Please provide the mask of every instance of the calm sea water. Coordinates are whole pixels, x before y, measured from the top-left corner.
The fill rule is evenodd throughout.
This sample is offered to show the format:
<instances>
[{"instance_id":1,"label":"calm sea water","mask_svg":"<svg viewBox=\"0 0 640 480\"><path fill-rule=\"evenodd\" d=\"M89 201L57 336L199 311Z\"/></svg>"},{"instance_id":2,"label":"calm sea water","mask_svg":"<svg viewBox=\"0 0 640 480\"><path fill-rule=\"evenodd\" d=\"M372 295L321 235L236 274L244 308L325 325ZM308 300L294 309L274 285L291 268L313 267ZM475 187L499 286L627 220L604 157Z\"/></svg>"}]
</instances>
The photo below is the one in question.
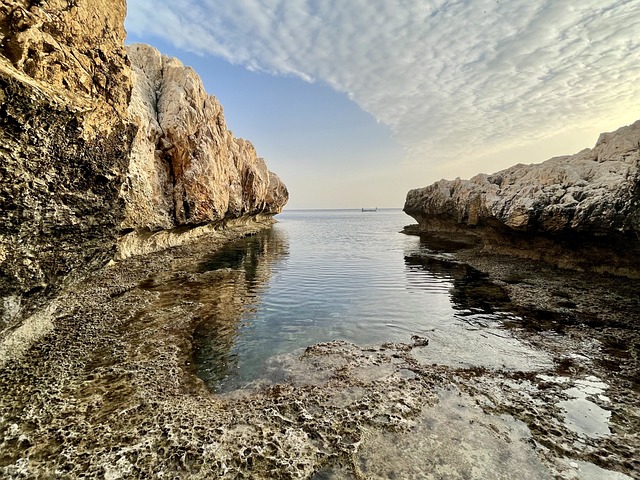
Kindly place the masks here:
<instances>
[{"instance_id":1,"label":"calm sea water","mask_svg":"<svg viewBox=\"0 0 640 480\"><path fill-rule=\"evenodd\" d=\"M223 297L195 332L197 374L215 390L226 391L241 387L261 378L268 358L321 342L344 340L363 345L390 342L410 342L412 334L428 337L434 361L455 365L474 364L503 367L530 358L528 350L502 329L502 322L509 314L501 310L500 295L476 272L463 265L447 261L448 252L428 247L417 238L399 232L414 220L399 210L379 210L375 212L352 210L287 211L277 216L278 223L271 229L231 244L199 266L200 271L227 272L222 283L213 286Z\"/></svg>"}]
</instances>

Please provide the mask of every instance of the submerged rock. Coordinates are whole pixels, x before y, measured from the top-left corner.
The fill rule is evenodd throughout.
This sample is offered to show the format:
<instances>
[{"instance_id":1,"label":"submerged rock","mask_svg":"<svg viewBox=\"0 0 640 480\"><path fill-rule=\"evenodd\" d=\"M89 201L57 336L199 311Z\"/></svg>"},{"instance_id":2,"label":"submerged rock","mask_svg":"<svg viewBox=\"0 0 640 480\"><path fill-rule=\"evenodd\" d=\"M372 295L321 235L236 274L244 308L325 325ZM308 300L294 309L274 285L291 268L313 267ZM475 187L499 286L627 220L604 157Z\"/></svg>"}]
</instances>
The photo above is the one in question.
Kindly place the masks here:
<instances>
[{"instance_id":1,"label":"submerged rock","mask_svg":"<svg viewBox=\"0 0 640 480\"><path fill-rule=\"evenodd\" d=\"M556 157L540 164L525 165L519 164L491 175L479 174L469 180L441 180L428 187L411 190L407 195L404 211L418 221L421 232L449 232L456 231L477 234L487 247L490 243L527 256L538 255L550 260L559 259L567 266L588 267L588 263L597 263L601 269L622 273L638 270L637 255L629 255L629 249L637 253L640 234L640 121L611 133L603 133L593 149L586 149L574 155ZM594 258L569 260L565 254L568 249L577 252L600 252Z\"/></svg>"}]
</instances>

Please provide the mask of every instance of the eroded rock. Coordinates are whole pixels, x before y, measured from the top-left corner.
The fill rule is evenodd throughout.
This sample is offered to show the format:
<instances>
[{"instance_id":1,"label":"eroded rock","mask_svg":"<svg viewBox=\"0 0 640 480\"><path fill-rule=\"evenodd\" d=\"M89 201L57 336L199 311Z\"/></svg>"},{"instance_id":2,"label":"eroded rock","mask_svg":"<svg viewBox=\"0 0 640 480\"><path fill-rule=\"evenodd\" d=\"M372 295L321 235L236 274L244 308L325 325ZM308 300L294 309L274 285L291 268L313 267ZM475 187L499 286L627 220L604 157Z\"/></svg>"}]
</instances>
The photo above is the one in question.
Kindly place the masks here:
<instances>
[{"instance_id":1,"label":"eroded rock","mask_svg":"<svg viewBox=\"0 0 640 480\"><path fill-rule=\"evenodd\" d=\"M252 143L235 137L226 127L222 108L216 98L207 94L198 75L175 58L164 56L150 46L137 44L127 48L132 62L134 88L129 113L139 127L132 153L130 170L121 193L126 202L126 215L121 227L154 231L185 225L194 225L251 215L279 213L288 199L288 193L284 185L276 175L268 170L263 159L258 157Z\"/></svg>"},{"instance_id":2,"label":"eroded rock","mask_svg":"<svg viewBox=\"0 0 640 480\"><path fill-rule=\"evenodd\" d=\"M0 245L0 329L11 328L29 313L35 300L46 297L66 279L77 279L112 260L172 246L224 227L229 220L270 216L281 211L288 199L287 189L277 176L270 172L249 141L237 139L226 128L220 104L205 92L199 77L177 60L162 56L153 48L141 45L130 47L133 71L124 46L126 3L89 0L37 2L7 0L0 3Z\"/></svg>"},{"instance_id":3,"label":"eroded rock","mask_svg":"<svg viewBox=\"0 0 640 480\"><path fill-rule=\"evenodd\" d=\"M123 214L119 191L128 165L130 145L135 131L126 114L130 92L129 65L123 45L125 2L79 0L74 2L36 2L7 0L0 2L0 163L0 319L10 323L21 311L23 295L47 291L73 272L78 276L102 265L114 254L118 229Z\"/></svg>"},{"instance_id":4,"label":"eroded rock","mask_svg":"<svg viewBox=\"0 0 640 480\"><path fill-rule=\"evenodd\" d=\"M628 253L638 251L638 240L640 236L640 121L612 132L602 134L593 149L586 149L574 155L553 158L540 164L525 165L519 164L491 175L479 174L469 180L441 180L428 187L411 190L407 195L404 210L418 221L422 232L471 232L485 238L485 246L498 245L511 251L529 256L541 256L549 260L559 259L566 266L589 267L589 262L597 264L597 268L624 274L631 274L638 269L637 255ZM591 257L568 259L563 253L577 246L576 254Z\"/></svg>"},{"instance_id":5,"label":"eroded rock","mask_svg":"<svg viewBox=\"0 0 640 480\"><path fill-rule=\"evenodd\" d=\"M510 478L517 465L520 478L580 478L582 472L595 471L598 478L634 478L640 470L634 454L638 449L637 365L633 358L635 340L624 347L620 342L603 343L606 337L629 338L639 297L636 285L629 281L628 292L620 292L621 281L598 285L585 275L579 284L552 271L539 278L516 262L509 267L522 276L520 287L545 304L550 304L544 293L581 303L588 285L594 305L578 305L575 325L566 325L566 335L543 331L539 321L534 334L523 331L530 321L512 318L510 329L554 360L512 366L447 364L438 353L445 339L429 332L429 345L416 345L409 332L405 342L360 346L341 341L319 344L267 360L268 376L242 389L219 395L211 393L195 373L193 339L199 324L230 346L253 288L258 293L270 278L273 259L286 254L286 246L270 240L260 247L260 254L238 259L238 263L251 262L251 276L233 263L222 266L214 260L221 247L235 237L256 232L261 226L240 224L198 240L169 250L118 262L61 291L49 313L55 328L41 341L0 360L0 474L12 479L50 476L124 478L167 476L191 478L387 478L395 471L400 477ZM592 383L599 377L599 390L588 399L611 414L608 435L587 436L574 432L564 410L572 388ZM624 331L611 323L603 331L579 325L597 310L601 322L625 320ZM472 329L478 342L494 345L487 337L508 333L477 325ZM504 272L508 286L515 286L513 274ZM560 307L558 319L566 319L565 307Z\"/></svg>"}]
</instances>

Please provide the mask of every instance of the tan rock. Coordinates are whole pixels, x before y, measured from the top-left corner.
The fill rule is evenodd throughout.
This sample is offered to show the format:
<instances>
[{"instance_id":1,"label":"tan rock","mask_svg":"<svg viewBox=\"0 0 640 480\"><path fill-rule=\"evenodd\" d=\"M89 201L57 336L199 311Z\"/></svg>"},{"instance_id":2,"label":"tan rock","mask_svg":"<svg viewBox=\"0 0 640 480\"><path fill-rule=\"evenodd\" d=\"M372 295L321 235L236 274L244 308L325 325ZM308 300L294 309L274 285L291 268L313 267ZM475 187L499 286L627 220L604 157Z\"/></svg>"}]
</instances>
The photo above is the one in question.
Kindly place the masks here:
<instances>
[{"instance_id":1,"label":"tan rock","mask_svg":"<svg viewBox=\"0 0 640 480\"><path fill-rule=\"evenodd\" d=\"M154 230L174 228L172 191L173 186L171 166L164 156L171 147L164 135L158 120L157 110L158 98L162 85L162 58L158 50L130 48L129 54L132 61L132 77L133 89L128 110L129 117L139 128L133 143L127 175L122 187L121 195L125 203L125 216L121 226L125 229L138 229L144 226Z\"/></svg>"},{"instance_id":2,"label":"tan rock","mask_svg":"<svg viewBox=\"0 0 640 480\"><path fill-rule=\"evenodd\" d=\"M27 305L19 299L24 295L48 292L71 274L80 275L107 262L114 254L122 210L118 192L128 165L133 126L125 117L130 94L129 65L123 45L126 7L124 0L90 0L36 2L23 0L1 0L0 5L0 186L0 272L0 329L3 321L9 322Z\"/></svg>"},{"instance_id":3,"label":"tan rock","mask_svg":"<svg viewBox=\"0 0 640 480\"><path fill-rule=\"evenodd\" d=\"M526 165L519 164L491 175L479 174L469 180L441 180L428 187L412 190L407 195L404 211L416 219L422 233L473 236L482 250L544 261L566 268L611 273L635 278L640 277L640 120L632 125L601 135L593 149L586 149L574 155L553 158L540 164Z\"/></svg>"},{"instance_id":4,"label":"tan rock","mask_svg":"<svg viewBox=\"0 0 640 480\"><path fill-rule=\"evenodd\" d=\"M0 331L30 309L29 300L55 291L65 279L78 278L115 258L119 236L131 233L131 238L146 239L145 233L196 226L280 211L288 198L286 188L275 175L271 174L250 143L236 138L226 129L221 105L207 94L194 71L146 46L131 47L132 69L124 45L125 0L87 0L34 2L25 0L0 0L0 218ZM176 243L175 232L159 237L171 240L154 242L160 247Z\"/></svg>"},{"instance_id":5,"label":"tan rock","mask_svg":"<svg viewBox=\"0 0 640 480\"><path fill-rule=\"evenodd\" d=\"M183 225L195 225L262 213L272 214L280 212L289 197L286 188L275 174L269 172L263 159L259 158L251 142L235 138L226 126L222 108L216 98L206 93L201 80L195 72L176 59L163 56L154 48L146 45L133 45L128 48L133 71L134 89L128 115L139 125L139 132L134 143L130 172L123 188L127 213L122 226L127 228L155 230Z\"/></svg>"},{"instance_id":6,"label":"tan rock","mask_svg":"<svg viewBox=\"0 0 640 480\"><path fill-rule=\"evenodd\" d=\"M123 43L125 32L123 23L126 13L126 2L122 0L77 0L70 2L63 0L52 0L45 2L35 2L27 0L3 0L0 5L0 57L17 70L62 95L71 94L73 103L79 100L91 100L91 121L87 123L86 135L109 132L113 125L113 112L122 117L127 107L130 89L129 70Z\"/></svg>"}]
</instances>

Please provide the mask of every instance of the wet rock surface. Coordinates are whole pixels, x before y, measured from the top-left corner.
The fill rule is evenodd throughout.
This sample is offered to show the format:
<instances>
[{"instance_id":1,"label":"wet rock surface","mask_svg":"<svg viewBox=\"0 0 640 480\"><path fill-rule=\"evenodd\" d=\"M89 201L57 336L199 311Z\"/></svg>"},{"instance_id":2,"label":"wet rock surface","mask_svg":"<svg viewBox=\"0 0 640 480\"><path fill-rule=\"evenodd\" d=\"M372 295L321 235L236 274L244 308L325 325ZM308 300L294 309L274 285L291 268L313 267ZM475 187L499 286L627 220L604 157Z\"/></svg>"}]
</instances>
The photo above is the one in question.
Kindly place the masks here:
<instances>
[{"instance_id":1,"label":"wet rock surface","mask_svg":"<svg viewBox=\"0 0 640 480\"><path fill-rule=\"evenodd\" d=\"M597 275L559 268L541 261L525 261L514 256L489 254L481 247L472 247L462 239L453 246L439 237L427 236L422 239L433 247L434 252L456 250L455 259L469 264L488 277L503 292L493 296L499 302L505 293L511 304L511 310L520 317L520 321L511 321L505 326L522 338L553 356L555 367L548 373L539 372L534 375L519 373L499 378L487 373L468 377L461 385L487 412L508 413L526 422L536 440L553 455L585 461L604 468L617 465L615 469L634 477L638 475L640 465L636 460L640 428L639 372L640 334L638 320L640 304L640 285L635 280L603 274ZM606 478L602 472L590 474L584 478ZM485 300L490 302L492 297L485 292ZM575 478L583 478L577 471Z\"/></svg>"},{"instance_id":2,"label":"wet rock surface","mask_svg":"<svg viewBox=\"0 0 640 480\"><path fill-rule=\"evenodd\" d=\"M250 142L236 139L226 127L220 103L205 92L200 79L193 70L145 45L124 49L126 1L86 0L37 2L8 0L0 2L0 331L5 334L22 327L22 337L34 331L24 321L46 303L64 281L71 281L99 268L112 259L167 248L224 227L227 221L277 214L289 199L286 187L257 154Z\"/></svg>"},{"instance_id":3,"label":"wet rock surface","mask_svg":"<svg viewBox=\"0 0 640 480\"><path fill-rule=\"evenodd\" d=\"M335 342L311 346L303 351L272 358L269 366L274 375L248 389L213 395L194 373L192 336L197 326L218 308L234 309L224 296L223 301L203 285L232 284L228 297L240 299L246 281L266 281L270 272L256 264L257 277L248 280L236 268L207 269L212 254L228 240L266 226L258 223L242 225L165 252L135 257L113 265L65 289L49 312L53 327L47 337L21 353L4 357L0 373L0 472L6 478L64 477L281 478L511 478L516 467L520 478L634 478L640 473L637 457L640 426L637 377L637 330L633 315L639 298L633 284L616 282L605 277L587 280L569 272L525 267L484 256L473 264L496 280L494 286L480 293L455 286L451 294L470 296L512 305L523 319L505 327L539 353L537 361L505 368L442 365L427 350L438 347L438 340L364 346ZM444 257L434 246L432 259L455 262L476 258L468 250ZM589 326L577 320L590 313L593 320ZM598 300L607 291L612 304ZM559 299L560 305L549 303L548 296ZM568 311L579 312L572 321Z\"/></svg>"}]
</instances>

